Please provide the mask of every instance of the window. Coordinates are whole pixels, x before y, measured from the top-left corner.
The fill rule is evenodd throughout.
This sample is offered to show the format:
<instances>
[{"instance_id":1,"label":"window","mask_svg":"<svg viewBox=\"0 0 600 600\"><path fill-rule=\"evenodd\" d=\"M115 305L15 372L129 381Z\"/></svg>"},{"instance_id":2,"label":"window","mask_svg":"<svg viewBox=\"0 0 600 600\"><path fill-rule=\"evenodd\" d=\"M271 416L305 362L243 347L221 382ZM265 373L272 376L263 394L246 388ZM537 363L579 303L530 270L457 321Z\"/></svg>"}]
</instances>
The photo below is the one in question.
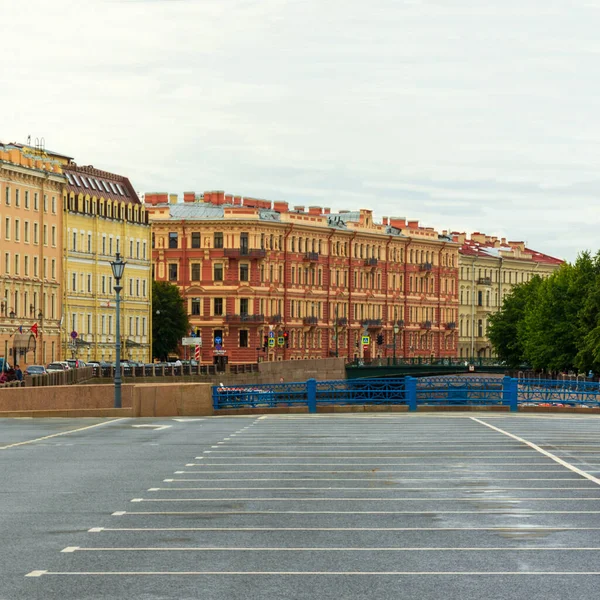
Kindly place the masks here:
<instances>
[{"instance_id":1,"label":"window","mask_svg":"<svg viewBox=\"0 0 600 600\"><path fill-rule=\"evenodd\" d=\"M248 282L249 280L249 265L247 264L240 264L240 281Z\"/></svg>"},{"instance_id":2,"label":"window","mask_svg":"<svg viewBox=\"0 0 600 600\"><path fill-rule=\"evenodd\" d=\"M192 232L191 243L191 247L194 248L199 248L201 247L200 232Z\"/></svg>"},{"instance_id":3,"label":"window","mask_svg":"<svg viewBox=\"0 0 600 600\"><path fill-rule=\"evenodd\" d=\"M191 314L194 315L200 315L200 298L196 297L193 297L191 301Z\"/></svg>"},{"instance_id":4,"label":"window","mask_svg":"<svg viewBox=\"0 0 600 600\"><path fill-rule=\"evenodd\" d=\"M56 198L54 195L52 198L52 214L56 214Z\"/></svg>"},{"instance_id":5,"label":"window","mask_svg":"<svg viewBox=\"0 0 600 600\"><path fill-rule=\"evenodd\" d=\"M34 277L38 277L38 257L34 257L33 262L33 275Z\"/></svg>"},{"instance_id":6,"label":"window","mask_svg":"<svg viewBox=\"0 0 600 600\"><path fill-rule=\"evenodd\" d=\"M57 260L53 259L51 261L51 277L54 281L56 278L56 261Z\"/></svg>"},{"instance_id":7,"label":"window","mask_svg":"<svg viewBox=\"0 0 600 600\"><path fill-rule=\"evenodd\" d=\"M43 202L43 210L46 214L48 211L48 200L47 195L44 195Z\"/></svg>"},{"instance_id":8,"label":"window","mask_svg":"<svg viewBox=\"0 0 600 600\"><path fill-rule=\"evenodd\" d=\"M24 274L25 276L29 276L29 256L25 255L24 258Z\"/></svg>"},{"instance_id":9,"label":"window","mask_svg":"<svg viewBox=\"0 0 600 600\"><path fill-rule=\"evenodd\" d=\"M15 275L19 275L20 267L20 258L19 254L15 254L15 268L14 273ZM16 313L16 308L15 311Z\"/></svg>"},{"instance_id":10,"label":"window","mask_svg":"<svg viewBox=\"0 0 600 600\"><path fill-rule=\"evenodd\" d=\"M15 206L18 207L20 206L20 191L21 190L17 189L15 191Z\"/></svg>"},{"instance_id":11,"label":"window","mask_svg":"<svg viewBox=\"0 0 600 600\"><path fill-rule=\"evenodd\" d=\"M39 196L37 192L35 192L34 195L34 210L37 211L39 210Z\"/></svg>"},{"instance_id":12,"label":"window","mask_svg":"<svg viewBox=\"0 0 600 600\"><path fill-rule=\"evenodd\" d=\"M178 266L179 265L171 263L173 264L169 264L169 281L177 281L178 267Z\"/></svg>"},{"instance_id":13,"label":"window","mask_svg":"<svg viewBox=\"0 0 600 600\"><path fill-rule=\"evenodd\" d=\"M194 281L200 281L200 269L201 265L198 263L193 263L191 267L191 280Z\"/></svg>"},{"instance_id":14,"label":"window","mask_svg":"<svg viewBox=\"0 0 600 600\"><path fill-rule=\"evenodd\" d=\"M136 241L136 258L140 259L140 242L138 241Z\"/></svg>"},{"instance_id":15,"label":"window","mask_svg":"<svg viewBox=\"0 0 600 600\"><path fill-rule=\"evenodd\" d=\"M249 301L247 298L243 298L241 299L240 300L240 314L245 315L249 314Z\"/></svg>"},{"instance_id":16,"label":"window","mask_svg":"<svg viewBox=\"0 0 600 600\"><path fill-rule=\"evenodd\" d=\"M129 280L129 295L132 296L133 296L133 280L131 277Z\"/></svg>"},{"instance_id":17,"label":"window","mask_svg":"<svg viewBox=\"0 0 600 600\"><path fill-rule=\"evenodd\" d=\"M56 226L53 225L51 229L51 242L53 247L56 247L56 232L57 234Z\"/></svg>"},{"instance_id":18,"label":"window","mask_svg":"<svg viewBox=\"0 0 600 600\"><path fill-rule=\"evenodd\" d=\"M249 237L248 233L241 233L240 236L240 252L244 255L248 255L249 253Z\"/></svg>"},{"instance_id":19,"label":"window","mask_svg":"<svg viewBox=\"0 0 600 600\"><path fill-rule=\"evenodd\" d=\"M146 297L146 280L142 280L142 293L143 297Z\"/></svg>"},{"instance_id":20,"label":"window","mask_svg":"<svg viewBox=\"0 0 600 600\"><path fill-rule=\"evenodd\" d=\"M20 221L19 219L15 219L15 241L20 241Z\"/></svg>"},{"instance_id":21,"label":"window","mask_svg":"<svg viewBox=\"0 0 600 600\"><path fill-rule=\"evenodd\" d=\"M10 191L10 187L7 185L5 189L5 203L8 207L9 206L11 202Z\"/></svg>"},{"instance_id":22,"label":"window","mask_svg":"<svg viewBox=\"0 0 600 600\"><path fill-rule=\"evenodd\" d=\"M215 264L214 265L214 281L223 281L223 265L219 263Z\"/></svg>"},{"instance_id":23,"label":"window","mask_svg":"<svg viewBox=\"0 0 600 600\"><path fill-rule=\"evenodd\" d=\"M87 252L90 253L92 252L92 236L89 232L87 235Z\"/></svg>"},{"instance_id":24,"label":"window","mask_svg":"<svg viewBox=\"0 0 600 600\"><path fill-rule=\"evenodd\" d=\"M169 234L169 238L168 247L171 249L176 249L178 246L178 236L177 232L170 232Z\"/></svg>"},{"instance_id":25,"label":"window","mask_svg":"<svg viewBox=\"0 0 600 600\"><path fill-rule=\"evenodd\" d=\"M215 232L214 235L214 248L223 248L223 233L221 232Z\"/></svg>"},{"instance_id":26,"label":"window","mask_svg":"<svg viewBox=\"0 0 600 600\"><path fill-rule=\"evenodd\" d=\"M5 236L4 236L6 240L10 240L10 232L11 234L10 227L10 219L11 218L7 217L5 219Z\"/></svg>"},{"instance_id":27,"label":"window","mask_svg":"<svg viewBox=\"0 0 600 600\"><path fill-rule=\"evenodd\" d=\"M38 239L38 223L34 223L33 230L33 243L37 245L39 240Z\"/></svg>"},{"instance_id":28,"label":"window","mask_svg":"<svg viewBox=\"0 0 600 600\"><path fill-rule=\"evenodd\" d=\"M7 251L5 254L5 266L4 270L6 274L9 274L10 272L10 255Z\"/></svg>"},{"instance_id":29,"label":"window","mask_svg":"<svg viewBox=\"0 0 600 600\"><path fill-rule=\"evenodd\" d=\"M223 299L221 298L214 298L214 311L213 311L215 316L222 316L223 314Z\"/></svg>"},{"instance_id":30,"label":"window","mask_svg":"<svg viewBox=\"0 0 600 600\"><path fill-rule=\"evenodd\" d=\"M102 275L101 282L101 289L103 294L107 293L106 292L106 276L104 275Z\"/></svg>"},{"instance_id":31,"label":"window","mask_svg":"<svg viewBox=\"0 0 600 600\"><path fill-rule=\"evenodd\" d=\"M102 241L102 254L105 255L106 255L106 238L107 237L103 236Z\"/></svg>"},{"instance_id":32,"label":"window","mask_svg":"<svg viewBox=\"0 0 600 600\"><path fill-rule=\"evenodd\" d=\"M90 293L92 292L92 278L91 274L88 274L87 277L87 292Z\"/></svg>"},{"instance_id":33,"label":"window","mask_svg":"<svg viewBox=\"0 0 600 600\"><path fill-rule=\"evenodd\" d=\"M24 196L24 205L25 209L29 209L30 207L30 200L29 191L26 190Z\"/></svg>"},{"instance_id":34,"label":"window","mask_svg":"<svg viewBox=\"0 0 600 600\"><path fill-rule=\"evenodd\" d=\"M112 256L113 252L112 248L113 246L113 238L111 237L109 237L109 255Z\"/></svg>"},{"instance_id":35,"label":"window","mask_svg":"<svg viewBox=\"0 0 600 600\"><path fill-rule=\"evenodd\" d=\"M223 343L223 334L222 330L214 330L213 335L213 341L216 347L217 346L221 346Z\"/></svg>"},{"instance_id":36,"label":"window","mask_svg":"<svg viewBox=\"0 0 600 600\"><path fill-rule=\"evenodd\" d=\"M139 298L140 292L140 280L138 279L136 279L136 296L138 296Z\"/></svg>"},{"instance_id":37,"label":"window","mask_svg":"<svg viewBox=\"0 0 600 600\"><path fill-rule=\"evenodd\" d=\"M28 221L25 221L24 224L24 241L25 243L29 243L29 225L30 225Z\"/></svg>"},{"instance_id":38,"label":"window","mask_svg":"<svg viewBox=\"0 0 600 600\"><path fill-rule=\"evenodd\" d=\"M145 259L146 257L146 242L143 242L143 249L142 258Z\"/></svg>"},{"instance_id":39,"label":"window","mask_svg":"<svg viewBox=\"0 0 600 600\"><path fill-rule=\"evenodd\" d=\"M249 339L248 330L240 330L239 333L239 347L241 348L245 348L249 347Z\"/></svg>"},{"instance_id":40,"label":"window","mask_svg":"<svg viewBox=\"0 0 600 600\"><path fill-rule=\"evenodd\" d=\"M133 257L133 240L130 240L129 251L129 256L132 257Z\"/></svg>"},{"instance_id":41,"label":"window","mask_svg":"<svg viewBox=\"0 0 600 600\"><path fill-rule=\"evenodd\" d=\"M43 227L43 243L46 247L48 244L47 229L47 225L44 224Z\"/></svg>"},{"instance_id":42,"label":"window","mask_svg":"<svg viewBox=\"0 0 600 600\"><path fill-rule=\"evenodd\" d=\"M76 273L72 273L72 291L76 291L76 282L77 276L76 278Z\"/></svg>"}]
</instances>

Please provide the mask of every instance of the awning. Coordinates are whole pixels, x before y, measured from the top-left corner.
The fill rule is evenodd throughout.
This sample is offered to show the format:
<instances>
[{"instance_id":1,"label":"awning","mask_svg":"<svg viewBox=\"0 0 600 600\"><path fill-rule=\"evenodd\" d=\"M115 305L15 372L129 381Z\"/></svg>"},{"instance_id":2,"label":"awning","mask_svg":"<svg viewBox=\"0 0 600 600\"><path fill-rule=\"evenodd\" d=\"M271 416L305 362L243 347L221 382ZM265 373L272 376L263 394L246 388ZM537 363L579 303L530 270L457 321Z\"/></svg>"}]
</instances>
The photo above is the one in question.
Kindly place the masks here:
<instances>
[{"instance_id":1,"label":"awning","mask_svg":"<svg viewBox=\"0 0 600 600\"><path fill-rule=\"evenodd\" d=\"M13 337L13 348L27 352L28 351L35 351L36 347L36 337L30 332L26 333L16 333Z\"/></svg>"}]
</instances>

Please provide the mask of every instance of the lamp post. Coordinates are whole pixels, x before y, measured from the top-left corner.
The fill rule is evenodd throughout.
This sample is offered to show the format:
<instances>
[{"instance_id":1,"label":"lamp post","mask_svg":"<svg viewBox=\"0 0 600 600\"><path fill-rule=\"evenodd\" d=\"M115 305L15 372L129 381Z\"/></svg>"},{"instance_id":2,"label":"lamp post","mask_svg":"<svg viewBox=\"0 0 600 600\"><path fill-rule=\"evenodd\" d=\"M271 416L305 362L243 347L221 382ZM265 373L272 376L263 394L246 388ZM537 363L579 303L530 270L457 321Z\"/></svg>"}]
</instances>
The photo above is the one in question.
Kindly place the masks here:
<instances>
[{"instance_id":1,"label":"lamp post","mask_svg":"<svg viewBox=\"0 0 600 600\"><path fill-rule=\"evenodd\" d=\"M396 337L400 329L397 323L395 323L393 327L394 338L393 339L393 352L394 352L393 356L394 362L394 366L396 363Z\"/></svg>"},{"instance_id":2,"label":"lamp post","mask_svg":"<svg viewBox=\"0 0 600 600\"><path fill-rule=\"evenodd\" d=\"M114 261L110 263L116 284L114 288L116 295L116 366L114 378L114 408L121 408L121 378L120 355L121 346L120 333L120 293L123 288L120 283L126 263L122 259L119 252L117 252Z\"/></svg>"}]
</instances>

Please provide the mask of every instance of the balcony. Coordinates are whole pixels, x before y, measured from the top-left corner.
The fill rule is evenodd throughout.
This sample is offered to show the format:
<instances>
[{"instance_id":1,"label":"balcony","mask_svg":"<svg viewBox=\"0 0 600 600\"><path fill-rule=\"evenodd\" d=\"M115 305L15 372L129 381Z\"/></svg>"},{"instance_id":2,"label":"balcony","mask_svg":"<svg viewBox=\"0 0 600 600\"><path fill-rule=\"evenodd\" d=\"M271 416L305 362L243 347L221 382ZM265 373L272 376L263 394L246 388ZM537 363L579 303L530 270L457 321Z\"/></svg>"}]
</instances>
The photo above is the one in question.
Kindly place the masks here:
<instances>
[{"instance_id":1,"label":"balcony","mask_svg":"<svg viewBox=\"0 0 600 600\"><path fill-rule=\"evenodd\" d=\"M346 317L343 317L335 319L335 322L336 326L346 326L348 322L347 318Z\"/></svg>"},{"instance_id":2,"label":"balcony","mask_svg":"<svg viewBox=\"0 0 600 600\"><path fill-rule=\"evenodd\" d=\"M276 324L280 324L282 321L282 317L279 313L278 315L273 315L269 317L267 317L268 323L271 324L275 325Z\"/></svg>"},{"instance_id":3,"label":"balcony","mask_svg":"<svg viewBox=\"0 0 600 600\"><path fill-rule=\"evenodd\" d=\"M265 319L264 315L260 314L259 315L249 314L234 314L230 315L225 315L225 322L234 324L239 323L264 323Z\"/></svg>"},{"instance_id":4,"label":"balcony","mask_svg":"<svg viewBox=\"0 0 600 600\"><path fill-rule=\"evenodd\" d=\"M303 324L306 326L314 326L318 324L318 317L314 316L308 316L303 318Z\"/></svg>"},{"instance_id":5,"label":"balcony","mask_svg":"<svg viewBox=\"0 0 600 600\"><path fill-rule=\"evenodd\" d=\"M422 271L428 272L432 270L433 266L433 264L429 262L426 262L419 265L419 270Z\"/></svg>"},{"instance_id":6,"label":"balcony","mask_svg":"<svg viewBox=\"0 0 600 600\"><path fill-rule=\"evenodd\" d=\"M266 250L262 249L251 249L244 247L239 248L228 248L224 249L224 256L231 258L243 258L258 259L265 258L266 254Z\"/></svg>"},{"instance_id":7,"label":"balcony","mask_svg":"<svg viewBox=\"0 0 600 600\"><path fill-rule=\"evenodd\" d=\"M305 253L303 258L304 262L318 262L319 258L319 253L317 252L309 252Z\"/></svg>"},{"instance_id":8,"label":"balcony","mask_svg":"<svg viewBox=\"0 0 600 600\"><path fill-rule=\"evenodd\" d=\"M478 282L478 284L482 285L491 286L492 282L490 277L479 277Z\"/></svg>"},{"instance_id":9,"label":"balcony","mask_svg":"<svg viewBox=\"0 0 600 600\"><path fill-rule=\"evenodd\" d=\"M360 321L361 325L365 328L377 328L382 327L383 323L381 319L367 319Z\"/></svg>"},{"instance_id":10,"label":"balcony","mask_svg":"<svg viewBox=\"0 0 600 600\"><path fill-rule=\"evenodd\" d=\"M448 330L452 330L456 329L456 322L448 322L445 324L445 328Z\"/></svg>"},{"instance_id":11,"label":"balcony","mask_svg":"<svg viewBox=\"0 0 600 600\"><path fill-rule=\"evenodd\" d=\"M431 329L432 327L432 322L430 321L424 321L423 323L422 321L421 327L424 329Z\"/></svg>"},{"instance_id":12,"label":"balcony","mask_svg":"<svg viewBox=\"0 0 600 600\"><path fill-rule=\"evenodd\" d=\"M378 263L378 259L376 258L366 258L364 262L364 266L369 267L377 267Z\"/></svg>"}]
</instances>

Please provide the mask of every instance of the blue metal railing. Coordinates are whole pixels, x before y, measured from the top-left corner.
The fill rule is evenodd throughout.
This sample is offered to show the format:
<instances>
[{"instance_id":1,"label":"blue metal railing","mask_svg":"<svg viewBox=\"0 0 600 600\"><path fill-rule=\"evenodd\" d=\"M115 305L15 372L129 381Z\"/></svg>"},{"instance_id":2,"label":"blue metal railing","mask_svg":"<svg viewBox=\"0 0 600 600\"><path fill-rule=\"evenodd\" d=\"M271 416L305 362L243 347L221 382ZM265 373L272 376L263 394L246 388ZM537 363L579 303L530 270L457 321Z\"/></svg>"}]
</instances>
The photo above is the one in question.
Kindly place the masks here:
<instances>
[{"instance_id":1,"label":"blue metal railing","mask_svg":"<svg viewBox=\"0 0 600 600\"><path fill-rule=\"evenodd\" d=\"M348 405L405 405L413 412L419 406L478 406L507 406L513 412L520 406L562 406L600 408L600 386L599 382L520 379L507 377L499 378L465 377L448 376L444 377L416 378L407 376L399 378L384 378L317 381L311 378L307 382L213 387L213 405L215 409L234 408L267 408L298 406L308 407L309 412L316 412L317 406Z\"/></svg>"}]
</instances>

